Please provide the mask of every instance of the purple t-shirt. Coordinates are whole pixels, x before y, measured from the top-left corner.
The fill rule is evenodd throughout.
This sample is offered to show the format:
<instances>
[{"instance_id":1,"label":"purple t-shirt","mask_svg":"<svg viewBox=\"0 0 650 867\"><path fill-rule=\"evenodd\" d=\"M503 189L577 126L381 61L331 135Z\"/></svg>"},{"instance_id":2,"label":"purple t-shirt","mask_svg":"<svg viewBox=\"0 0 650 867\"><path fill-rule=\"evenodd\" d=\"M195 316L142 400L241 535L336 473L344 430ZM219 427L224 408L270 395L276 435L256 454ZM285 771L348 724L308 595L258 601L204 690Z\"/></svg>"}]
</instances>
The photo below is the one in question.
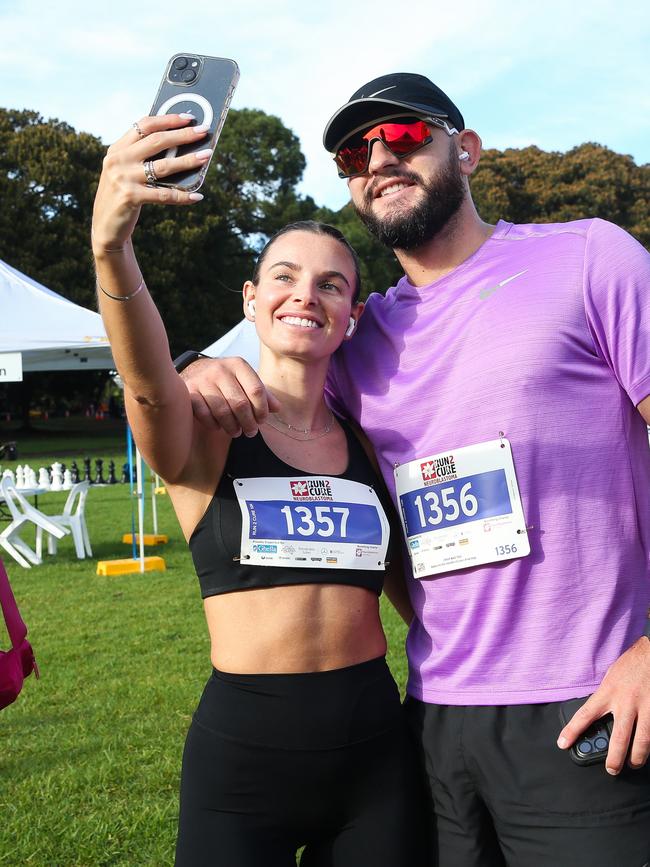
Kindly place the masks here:
<instances>
[{"instance_id":1,"label":"purple t-shirt","mask_svg":"<svg viewBox=\"0 0 650 867\"><path fill-rule=\"evenodd\" d=\"M503 431L510 441L531 547L528 557L455 571L422 580L407 577L416 617L408 636L409 694L425 701L447 704L489 705L543 702L587 695L599 685L609 665L642 633L650 598L650 459L646 426L635 406L650 393L650 256L630 235L603 220L583 220L565 224L517 225L500 222L491 238L454 271L429 286L413 287L405 277L384 296L370 296L357 333L333 358L328 383L332 404L359 422L372 441L389 488L394 493L393 464L494 439Z\"/></svg>"}]
</instances>

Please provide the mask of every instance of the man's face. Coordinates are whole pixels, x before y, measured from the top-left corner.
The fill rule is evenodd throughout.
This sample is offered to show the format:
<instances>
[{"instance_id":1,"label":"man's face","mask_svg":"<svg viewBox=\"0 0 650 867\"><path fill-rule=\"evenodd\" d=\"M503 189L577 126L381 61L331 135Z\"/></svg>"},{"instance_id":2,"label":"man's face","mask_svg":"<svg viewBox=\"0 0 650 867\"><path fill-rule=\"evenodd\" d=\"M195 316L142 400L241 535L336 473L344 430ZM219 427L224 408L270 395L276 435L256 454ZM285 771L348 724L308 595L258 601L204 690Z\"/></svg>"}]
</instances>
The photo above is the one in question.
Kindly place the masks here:
<instances>
[{"instance_id":1,"label":"man's face","mask_svg":"<svg viewBox=\"0 0 650 867\"><path fill-rule=\"evenodd\" d=\"M396 157L379 141L374 142L367 171L350 179L348 183L354 208L370 232L384 244L394 249L409 251L420 248L437 235L458 211L465 197L466 189L460 169L456 146L444 131L433 129L433 142L405 158Z\"/></svg>"}]
</instances>

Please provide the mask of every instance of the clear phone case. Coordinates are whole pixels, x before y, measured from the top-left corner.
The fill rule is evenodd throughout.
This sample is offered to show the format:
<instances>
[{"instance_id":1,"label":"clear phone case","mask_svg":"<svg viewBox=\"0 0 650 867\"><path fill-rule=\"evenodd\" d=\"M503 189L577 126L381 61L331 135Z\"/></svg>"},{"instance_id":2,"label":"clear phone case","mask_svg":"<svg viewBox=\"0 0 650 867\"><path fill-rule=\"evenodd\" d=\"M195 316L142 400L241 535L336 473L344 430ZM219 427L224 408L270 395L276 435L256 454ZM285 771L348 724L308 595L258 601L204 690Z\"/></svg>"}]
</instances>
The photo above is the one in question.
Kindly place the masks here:
<instances>
[{"instance_id":1,"label":"clear phone case","mask_svg":"<svg viewBox=\"0 0 650 867\"><path fill-rule=\"evenodd\" d=\"M234 60L200 55L185 52L174 55L169 61L151 110L150 115L190 113L195 117L191 125L209 124L209 133L197 142L158 153L153 159L178 156L207 148L215 148L224 123L239 76L239 68ZM206 163L198 168L168 176L157 181L157 185L173 187L189 192L197 191L203 182L210 163Z\"/></svg>"}]
</instances>

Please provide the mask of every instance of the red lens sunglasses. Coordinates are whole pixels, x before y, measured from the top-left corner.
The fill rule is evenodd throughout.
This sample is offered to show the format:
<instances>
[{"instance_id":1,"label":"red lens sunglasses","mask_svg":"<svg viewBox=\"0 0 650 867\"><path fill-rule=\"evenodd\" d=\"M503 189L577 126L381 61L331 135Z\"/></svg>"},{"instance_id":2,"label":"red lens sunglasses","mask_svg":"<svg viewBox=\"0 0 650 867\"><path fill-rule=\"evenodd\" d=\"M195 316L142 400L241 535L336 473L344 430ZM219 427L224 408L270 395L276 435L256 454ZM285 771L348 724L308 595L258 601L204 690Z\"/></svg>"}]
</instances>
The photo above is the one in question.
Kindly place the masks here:
<instances>
[{"instance_id":1,"label":"red lens sunglasses","mask_svg":"<svg viewBox=\"0 0 650 867\"><path fill-rule=\"evenodd\" d=\"M398 121L389 118L367 130L359 129L350 134L336 150L334 158L340 178L349 178L366 172L370 161L372 146L375 141L381 141L393 155L402 158L411 154L433 141L430 126L435 126L444 129L450 137L459 131L440 118L428 117L424 119L401 117Z\"/></svg>"}]
</instances>

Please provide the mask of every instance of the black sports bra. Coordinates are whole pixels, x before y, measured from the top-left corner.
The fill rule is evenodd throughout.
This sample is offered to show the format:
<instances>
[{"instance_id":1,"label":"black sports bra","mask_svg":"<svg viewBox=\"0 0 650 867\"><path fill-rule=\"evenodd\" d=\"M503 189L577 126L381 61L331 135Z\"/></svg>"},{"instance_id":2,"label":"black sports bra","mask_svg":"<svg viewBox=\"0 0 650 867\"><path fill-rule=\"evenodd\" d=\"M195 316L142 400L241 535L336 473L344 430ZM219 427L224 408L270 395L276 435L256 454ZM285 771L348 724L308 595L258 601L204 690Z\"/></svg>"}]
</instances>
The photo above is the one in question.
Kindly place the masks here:
<instances>
[{"instance_id":1,"label":"black sports bra","mask_svg":"<svg viewBox=\"0 0 650 867\"><path fill-rule=\"evenodd\" d=\"M241 511L234 489L233 479L276 477L322 477L324 473L309 473L286 464L275 455L259 433L251 439L241 436L232 441L222 476L210 504L191 535L189 546L199 580L202 598L240 590L273 586L322 583L359 586L381 594L385 572L381 570L311 567L285 568L273 565L252 565L240 560L242 521ZM374 488L387 515L391 513L392 507L382 481L375 471L363 447L348 425L340 421L346 435L349 456L347 469L338 476L327 474L331 476L358 482ZM392 559L390 544L387 559Z\"/></svg>"}]
</instances>

